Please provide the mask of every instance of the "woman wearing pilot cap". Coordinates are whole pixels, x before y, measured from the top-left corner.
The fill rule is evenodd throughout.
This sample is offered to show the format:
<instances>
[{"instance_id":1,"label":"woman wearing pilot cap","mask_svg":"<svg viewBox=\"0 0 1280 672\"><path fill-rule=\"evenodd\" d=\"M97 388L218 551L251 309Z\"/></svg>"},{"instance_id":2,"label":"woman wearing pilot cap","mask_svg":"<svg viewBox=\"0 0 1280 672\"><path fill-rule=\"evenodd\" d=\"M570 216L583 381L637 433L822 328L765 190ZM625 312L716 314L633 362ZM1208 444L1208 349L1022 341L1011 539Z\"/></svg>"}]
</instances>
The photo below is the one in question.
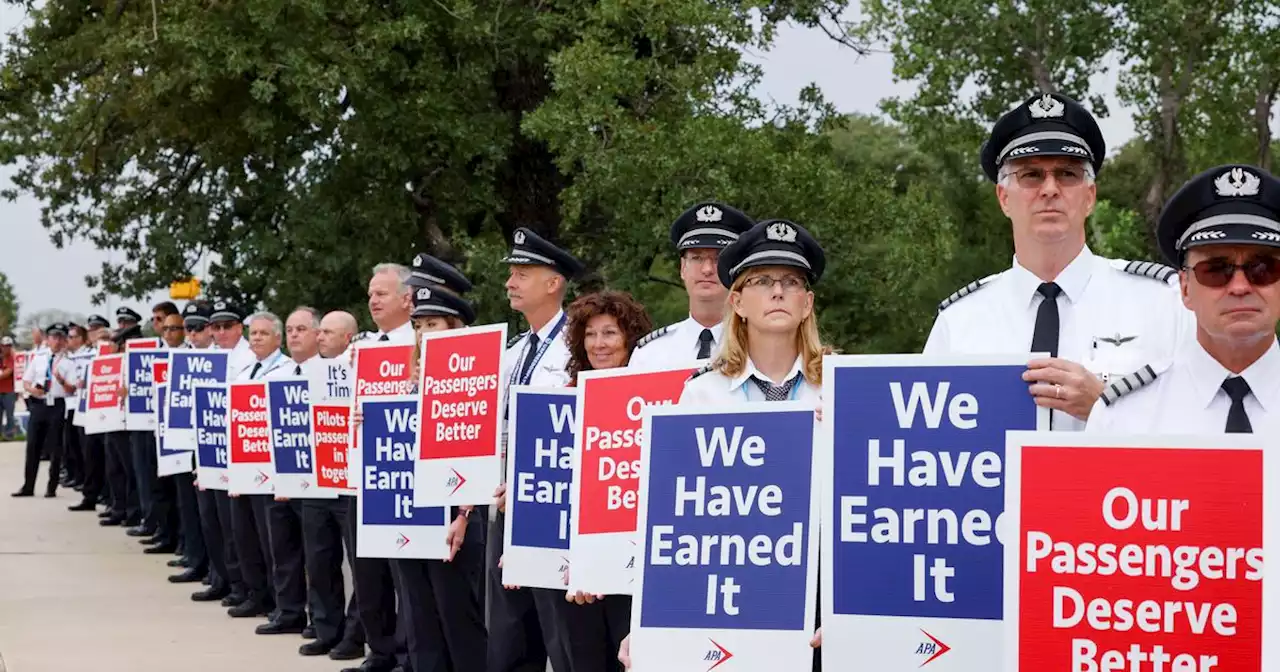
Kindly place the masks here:
<instances>
[{"instance_id":1,"label":"woman wearing pilot cap","mask_svg":"<svg viewBox=\"0 0 1280 672\"><path fill-rule=\"evenodd\" d=\"M729 288L723 347L716 358L687 382L679 404L704 406L740 402L800 400L819 407L823 357L830 349L821 342L816 322L813 287L825 269L825 254L815 239L802 227L790 221L774 219L758 223L720 253L718 271L721 282ZM619 651L619 659L630 669L629 636ZM820 669L820 657L815 654L814 670Z\"/></svg>"}]
</instances>

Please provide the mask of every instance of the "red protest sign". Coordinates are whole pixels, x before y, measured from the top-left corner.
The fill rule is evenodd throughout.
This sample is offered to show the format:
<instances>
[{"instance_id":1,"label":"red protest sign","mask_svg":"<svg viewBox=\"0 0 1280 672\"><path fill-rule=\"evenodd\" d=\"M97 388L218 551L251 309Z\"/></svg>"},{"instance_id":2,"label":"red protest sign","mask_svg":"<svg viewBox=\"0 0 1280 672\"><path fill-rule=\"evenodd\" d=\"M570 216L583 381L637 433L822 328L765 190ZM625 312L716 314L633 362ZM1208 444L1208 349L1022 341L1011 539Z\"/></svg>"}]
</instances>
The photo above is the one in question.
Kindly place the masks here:
<instances>
[{"instance_id":1,"label":"red protest sign","mask_svg":"<svg viewBox=\"0 0 1280 672\"><path fill-rule=\"evenodd\" d=\"M169 363L168 359L154 360L152 364L153 370L153 385L166 384L168 381Z\"/></svg>"},{"instance_id":2,"label":"red protest sign","mask_svg":"<svg viewBox=\"0 0 1280 672\"><path fill-rule=\"evenodd\" d=\"M96 355L102 356L111 354L112 343L107 341L101 341L96 344Z\"/></svg>"},{"instance_id":3,"label":"red protest sign","mask_svg":"<svg viewBox=\"0 0 1280 672\"><path fill-rule=\"evenodd\" d=\"M1123 440L1010 433L1007 467L1006 516L1018 542L1005 544L1005 671L1047 670L1152 672L1259 671L1263 669L1263 590L1264 481L1264 457L1259 442L1235 437L1209 437L1201 441Z\"/></svg>"},{"instance_id":4,"label":"red protest sign","mask_svg":"<svg viewBox=\"0 0 1280 672\"><path fill-rule=\"evenodd\" d=\"M315 469L316 487L350 495L354 490L348 487L347 464L347 451L349 443L349 422L352 409L346 405L316 404L311 407L312 421L312 435Z\"/></svg>"},{"instance_id":5,"label":"red protest sign","mask_svg":"<svg viewBox=\"0 0 1280 672\"><path fill-rule=\"evenodd\" d=\"M415 466L414 506L489 504L494 490L501 482L501 449L499 429L502 418L500 378L506 338L506 324L500 324L425 334L422 343L418 445Z\"/></svg>"},{"instance_id":6,"label":"red protest sign","mask_svg":"<svg viewBox=\"0 0 1280 672\"><path fill-rule=\"evenodd\" d=\"M30 355L28 352L16 352L14 355L14 380L19 382L15 386L16 390L21 391L21 383Z\"/></svg>"},{"instance_id":7,"label":"red protest sign","mask_svg":"<svg viewBox=\"0 0 1280 672\"><path fill-rule=\"evenodd\" d=\"M89 369L89 397L87 401L87 409L91 411L118 408L123 400L120 394L123 371L123 355L117 355L96 356L91 362Z\"/></svg>"},{"instance_id":8,"label":"red protest sign","mask_svg":"<svg viewBox=\"0 0 1280 672\"><path fill-rule=\"evenodd\" d=\"M229 492L240 494L264 494L272 492L274 471L272 463L267 397L265 383L254 381L229 384L228 440L228 466L227 471Z\"/></svg>"},{"instance_id":9,"label":"red protest sign","mask_svg":"<svg viewBox=\"0 0 1280 672\"><path fill-rule=\"evenodd\" d=\"M355 351L355 403L358 407L359 402L363 397L401 395L411 393L412 383L409 376L413 345L409 344L392 344L370 343L360 345Z\"/></svg>"},{"instance_id":10,"label":"red protest sign","mask_svg":"<svg viewBox=\"0 0 1280 672\"><path fill-rule=\"evenodd\" d=\"M157 349L162 347L159 338L137 338L135 339L128 339L125 344L125 350L128 351L139 349Z\"/></svg>"},{"instance_id":11,"label":"red protest sign","mask_svg":"<svg viewBox=\"0 0 1280 672\"><path fill-rule=\"evenodd\" d=\"M636 523L642 432L642 409L650 405L670 405L677 402L693 369L640 372L618 370L585 372L579 376L577 451L575 456L574 483L578 490L577 505L573 510L576 534L586 534L636 531Z\"/></svg>"}]
</instances>

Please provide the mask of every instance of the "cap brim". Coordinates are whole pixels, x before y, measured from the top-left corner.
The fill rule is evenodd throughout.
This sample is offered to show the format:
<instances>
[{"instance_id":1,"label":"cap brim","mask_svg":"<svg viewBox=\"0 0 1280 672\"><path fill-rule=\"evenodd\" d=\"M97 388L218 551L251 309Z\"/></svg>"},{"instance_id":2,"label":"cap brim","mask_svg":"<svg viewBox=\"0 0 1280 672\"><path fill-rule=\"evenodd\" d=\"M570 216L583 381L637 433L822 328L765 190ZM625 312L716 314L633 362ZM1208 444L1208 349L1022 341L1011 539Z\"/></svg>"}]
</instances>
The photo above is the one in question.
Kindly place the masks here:
<instances>
[{"instance_id":1,"label":"cap brim","mask_svg":"<svg viewBox=\"0 0 1280 672\"><path fill-rule=\"evenodd\" d=\"M1270 247L1280 247L1280 233L1273 229L1252 224L1238 223L1227 223L1203 229L1192 235L1182 246L1182 250L1208 245L1239 244L1256 245Z\"/></svg>"},{"instance_id":2,"label":"cap brim","mask_svg":"<svg viewBox=\"0 0 1280 672\"><path fill-rule=\"evenodd\" d=\"M1010 161L1018 159L1040 157L1069 157L1092 163L1093 158L1087 146L1079 142L1061 139L1043 139L1015 145L1009 149L998 165L1003 165Z\"/></svg>"},{"instance_id":3,"label":"cap brim","mask_svg":"<svg viewBox=\"0 0 1280 672\"><path fill-rule=\"evenodd\" d=\"M691 236L681 241L677 247L677 249L682 251L688 249L718 249L722 250L735 240L727 236L711 234L703 235Z\"/></svg>"},{"instance_id":4,"label":"cap brim","mask_svg":"<svg viewBox=\"0 0 1280 672\"><path fill-rule=\"evenodd\" d=\"M784 256L768 255L759 257L744 262L734 269L736 274L728 278L728 268L720 279L726 287L732 286L733 281L747 270L751 268L769 266L781 266L795 268L803 272L811 283L815 280L814 272L811 268L801 261Z\"/></svg>"}]
</instances>

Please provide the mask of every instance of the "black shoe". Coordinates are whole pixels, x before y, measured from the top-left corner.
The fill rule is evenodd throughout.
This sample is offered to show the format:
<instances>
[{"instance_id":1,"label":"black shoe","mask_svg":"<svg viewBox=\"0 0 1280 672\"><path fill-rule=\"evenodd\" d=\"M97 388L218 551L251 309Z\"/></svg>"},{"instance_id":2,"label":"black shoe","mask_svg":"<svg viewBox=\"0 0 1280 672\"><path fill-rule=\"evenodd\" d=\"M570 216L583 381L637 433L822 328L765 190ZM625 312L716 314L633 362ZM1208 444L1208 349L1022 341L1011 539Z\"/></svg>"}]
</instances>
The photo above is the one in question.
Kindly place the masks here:
<instances>
[{"instance_id":1,"label":"black shoe","mask_svg":"<svg viewBox=\"0 0 1280 672\"><path fill-rule=\"evenodd\" d=\"M178 559L169 560L166 564L166 566L172 568L176 568L180 567L185 568L187 567L187 562L185 558L176 558Z\"/></svg>"},{"instance_id":2,"label":"black shoe","mask_svg":"<svg viewBox=\"0 0 1280 672\"><path fill-rule=\"evenodd\" d=\"M222 600L230 595L229 589L222 587L215 588L211 587L208 589L191 594L191 600L197 602L209 602Z\"/></svg>"},{"instance_id":3,"label":"black shoe","mask_svg":"<svg viewBox=\"0 0 1280 672\"><path fill-rule=\"evenodd\" d=\"M316 631L312 625L308 624L301 632L301 638L309 640L315 640L317 637Z\"/></svg>"},{"instance_id":4,"label":"black shoe","mask_svg":"<svg viewBox=\"0 0 1280 672\"><path fill-rule=\"evenodd\" d=\"M178 574L169 576L168 581L175 584L186 583L193 583L200 582L204 579L206 572L197 568L191 568Z\"/></svg>"},{"instance_id":5,"label":"black shoe","mask_svg":"<svg viewBox=\"0 0 1280 672\"><path fill-rule=\"evenodd\" d=\"M99 521L99 525L104 527L113 526L120 526L124 524L125 520L121 518L112 516L109 516Z\"/></svg>"},{"instance_id":6,"label":"black shoe","mask_svg":"<svg viewBox=\"0 0 1280 672\"><path fill-rule=\"evenodd\" d=\"M305 628L305 624L301 622L297 622L291 623L278 620L271 620L266 623L258 626L255 630L255 634L262 635L289 634L300 634Z\"/></svg>"},{"instance_id":7,"label":"black shoe","mask_svg":"<svg viewBox=\"0 0 1280 672\"><path fill-rule=\"evenodd\" d=\"M226 607L234 607L244 602L248 599L247 596L242 593L231 592L221 600L221 606Z\"/></svg>"},{"instance_id":8,"label":"black shoe","mask_svg":"<svg viewBox=\"0 0 1280 672\"><path fill-rule=\"evenodd\" d=\"M248 599L238 605L228 609L228 615L234 618L241 618L265 616L269 615L271 609L259 601L251 599Z\"/></svg>"},{"instance_id":9,"label":"black shoe","mask_svg":"<svg viewBox=\"0 0 1280 672\"><path fill-rule=\"evenodd\" d=\"M56 498L56 490L50 489L45 492L44 498Z\"/></svg>"},{"instance_id":10,"label":"black shoe","mask_svg":"<svg viewBox=\"0 0 1280 672\"><path fill-rule=\"evenodd\" d=\"M212 585L211 579L209 575L206 575L202 580L202 584L206 586L208 586Z\"/></svg>"},{"instance_id":11,"label":"black shoe","mask_svg":"<svg viewBox=\"0 0 1280 672\"><path fill-rule=\"evenodd\" d=\"M343 639L329 651L328 657L333 660L353 660L365 657L365 647L362 643L358 643L348 639Z\"/></svg>"},{"instance_id":12,"label":"black shoe","mask_svg":"<svg viewBox=\"0 0 1280 672\"><path fill-rule=\"evenodd\" d=\"M342 669L342 672L391 672L397 667L393 659L389 661L384 659L371 658L367 658L359 667Z\"/></svg>"},{"instance_id":13,"label":"black shoe","mask_svg":"<svg viewBox=\"0 0 1280 672\"><path fill-rule=\"evenodd\" d=\"M93 503L86 500L75 505L68 507L68 511L94 511L97 506Z\"/></svg>"},{"instance_id":14,"label":"black shoe","mask_svg":"<svg viewBox=\"0 0 1280 672\"><path fill-rule=\"evenodd\" d=\"M165 541L164 536L156 535L147 538L139 539L138 544L145 546L153 546L159 544L163 544Z\"/></svg>"},{"instance_id":15,"label":"black shoe","mask_svg":"<svg viewBox=\"0 0 1280 672\"><path fill-rule=\"evenodd\" d=\"M125 527L129 528L133 528L141 526L142 522L140 518L130 518L126 517L124 524ZM148 534L143 536L149 536Z\"/></svg>"},{"instance_id":16,"label":"black shoe","mask_svg":"<svg viewBox=\"0 0 1280 672\"><path fill-rule=\"evenodd\" d=\"M143 550L143 554L168 554L173 552L177 546L171 542L167 544L162 543Z\"/></svg>"},{"instance_id":17,"label":"black shoe","mask_svg":"<svg viewBox=\"0 0 1280 672\"><path fill-rule=\"evenodd\" d=\"M107 509L102 511L97 514L98 518L106 518L113 517L113 512L109 509Z\"/></svg>"},{"instance_id":18,"label":"black shoe","mask_svg":"<svg viewBox=\"0 0 1280 672\"><path fill-rule=\"evenodd\" d=\"M34 490L21 489L21 490L14 492L11 496L16 498L27 497L34 497Z\"/></svg>"},{"instance_id":19,"label":"black shoe","mask_svg":"<svg viewBox=\"0 0 1280 672\"><path fill-rule=\"evenodd\" d=\"M127 535L131 537L154 537L157 531L155 528L139 525L130 528L126 532Z\"/></svg>"},{"instance_id":20,"label":"black shoe","mask_svg":"<svg viewBox=\"0 0 1280 672\"><path fill-rule=\"evenodd\" d=\"M306 643L300 646L298 653L303 656L318 656L328 654L335 648L333 643L322 641L317 639Z\"/></svg>"}]
</instances>

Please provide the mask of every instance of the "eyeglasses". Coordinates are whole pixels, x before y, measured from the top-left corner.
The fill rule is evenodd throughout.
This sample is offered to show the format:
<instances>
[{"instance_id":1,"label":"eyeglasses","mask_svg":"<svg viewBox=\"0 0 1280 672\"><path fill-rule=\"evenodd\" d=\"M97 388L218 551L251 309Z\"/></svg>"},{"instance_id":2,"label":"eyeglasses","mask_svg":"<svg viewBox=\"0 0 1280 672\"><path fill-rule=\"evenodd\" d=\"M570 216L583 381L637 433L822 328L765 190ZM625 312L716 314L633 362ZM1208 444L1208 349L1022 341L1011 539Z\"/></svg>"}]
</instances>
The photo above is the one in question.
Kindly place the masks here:
<instances>
[{"instance_id":1,"label":"eyeglasses","mask_svg":"<svg viewBox=\"0 0 1280 672\"><path fill-rule=\"evenodd\" d=\"M1280 281L1280 258L1268 255L1259 255L1239 264L1232 263L1226 258L1212 258L1198 263L1191 267L1197 281L1202 285L1212 288L1220 288L1229 284L1234 277L1237 270L1242 271L1250 284L1257 287L1268 286Z\"/></svg>"},{"instance_id":2,"label":"eyeglasses","mask_svg":"<svg viewBox=\"0 0 1280 672\"><path fill-rule=\"evenodd\" d=\"M775 277L768 275L757 275L747 279L744 283L744 288L761 288L767 290L772 290L775 285L780 285L785 293L796 293L807 288L807 283L805 279L795 275L789 275L781 277Z\"/></svg>"},{"instance_id":3,"label":"eyeglasses","mask_svg":"<svg viewBox=\"0 0 1280 672\"><path fill-rule=\"evenodd\" d=\"M170 325L163 327L163 331L166 333L184 332L186 327L180 326L176 326Z\"/></svg>"},{"instance_id":4,"label":"eyeglasses","mask_svg":"<svg viewBox=\"0 0 1280 672\"><path fill-rule=\"evenodd\" d=\"M1019 186L1025 188L1038 188L1043 185L1048 174L1052 174L1057 184L1064 187L1073 187L1082 184L1085 180L1086 173L1083 168L1071 166L1063 166L1046 171L1045 169L1031 167L1005 173L1014 176Z\"/></svg>"},{"instance_id":5,"label":"eyeglasses","mask_svg":"<svg viewBox=\"0 0 1280 672\"><path fill-rule=\"evenodd\" d=\"M192 333L202 333L206 329L206 325L197 325L193 324L185 327L186 331Z\"/></svg>"},{"instance_id":6,"label":"eyeglasses","mask_svg":"<svg viewBox=\"0 0 1280 672\"><path fill-rule=\"evenodd\" d=\"M227 322L221 322L210 324L209 327L212 331L218 332L232 330L242 328L238 323L229 321Z\"/></svg>"},{"instance_id":7,"label":"eyeglasses","mask_svg":"<svg viewBox=\"0 0 1280 672\"><path fill-rule=\"evenodd\" d=\"M718 252L702 250L704 251L692 251L685 253L683 260L693 267L700 267L706 264L717 265L719 255Z\"/></svg>"}]
</instances>

